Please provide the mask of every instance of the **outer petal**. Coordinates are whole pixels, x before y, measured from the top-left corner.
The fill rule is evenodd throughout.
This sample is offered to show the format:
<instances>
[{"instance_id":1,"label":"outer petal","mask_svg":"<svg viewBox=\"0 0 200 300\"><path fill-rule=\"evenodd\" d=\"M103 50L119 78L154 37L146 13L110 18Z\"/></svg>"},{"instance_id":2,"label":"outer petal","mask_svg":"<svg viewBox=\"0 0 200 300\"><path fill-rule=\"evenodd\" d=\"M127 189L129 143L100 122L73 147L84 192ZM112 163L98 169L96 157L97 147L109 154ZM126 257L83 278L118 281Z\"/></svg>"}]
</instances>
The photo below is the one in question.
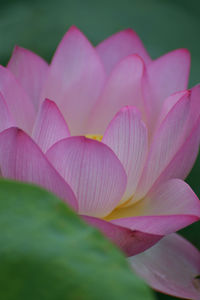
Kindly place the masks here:
<instances>
[{"instance_id":1,"label":"outer petal","mask_svg":"<svg viewBox=\"0 0 200 300\"><path fill-rule=\"evenodd\" d=\"M58 105L69 125L72 134L82 134L84 135L88 133L85 129L85 122L98 97L104 83L105 76L103 67L99 58L95 50L89 42L78 29L72 26L66 34L58 47L50 66L48 76L42 95L42 99L47 98L51 99Z\"/></svg>"},{"instance_id":2,"label":"outer petal","mask_svg":"<svg viewBox=\"0 0 200 300\"><path fill-rule=\"evenodd\" d=\"M102 141L110 147L116 154L123 165L125 169L127 176L127 185L125 193L122 198L121 203L122 203L128 200L132 197L134 193L143 169L148 149L148 136L147 129L145 125L142 121L140 115L137 110L133 107L125 107L119 112L111 122L109 126L106 131Z\"/></svg>"},{"instance_id":3,"label":"outer petal","mask_svg":"<svg viewBox=\"0 0 200 300\"><path fill-rule=\"evenodd\" d=\"M47 75L48 64L44 60L35 54L30 51L20 47L16 46L7 67L15 76L17 78L21 85L29 96L36 110L38 107L40 96L41 90Z\"/></svg>"},{"instance_id":4,"label":"outer petal","mask_svg":"<svg viewBox=\"0 0 200 300\"><path fill-rule=\"evenodd\" d=\"M22 181L34 183L46 188L51 191L64 200L75 209L77 210L77 202L73 192L70 187L57 172L49 162L41 151L38 147L29 136L19 129L15 128L10 128L0 133L0 165L3 177L14 179Z\"/></svg>"},{"instance_id":5,"label":"outer petal","mask_svg":"<svg viewBox=\"0 0 200 300\"><path fill-rule=\"evenodd\" d=\"M200 281L196 278L200 273L200 253L194 246L184 239L176 234L172 234L172 235L165 237L158 243L150 249L136 256L129 258L129 262L136 273L140 276L152 287L157 290L167 294L186 299L192 299L196 300L200 299Z\"/></svg>"},{"instance_id":6,"label":"outer petal","mask_svg":"<svg viewBox=\"0 0 200 300\"><path fill-rule=\"evenodd\" d=\"M126 184L126 174L120 162L111 149L102 143L83 137L70 137L57 143L47 151L47 156L61 175L63 176L73 189L78 200L79 206L79 213L94 216L103 217L113 210L120 200L124 192Z\"/></svg>"},{"instance_id":7,"label":"outer petal","mask_svg":"<svg viewBox=\"0 0 200 300\"><path fill-rule=\"evenodd\" d=\"M119 219L116 219L109 221L113 224L132 230L140 231L144 233L149 234L163 236L173 233L199 220L200 219L196 217L191 215L164 215L160 216L158 215L156 216L140 216L123 218Z\"/></svg>"},{"instance_id":8,"label":"outer petal","mask_svg":"<svg viewBox=\"0 0 200 300\"><path fill-rule=\"evenodd\" d=\"M54 102L47 99L42 103L42 104L36 120L34 126L32 136L33 138L40 147L45 152L54 144L58 141L65 138L70 136L69 130L67 125L61 113L58 108Z\"/></svg>"},{"instance_id":9,"label":"outer petal","mask_svg":"<svg viewBox=\"0 0 200 300\"><path fill-rule=\"evenodd\" d=\"M136 230L132 230L121 227L97 218L85 216L81 217L88 223L93 226L97 228L106 236L113 242L128 256L136 255L137 254L149 248L156 243L161 239L161 236L157 235L149 234L141 232Z\"/></svg>"},{"instance_id":10,"label":"outer petal","mask_svg":"<svg viewBox=\"0 0 200 300\"><path fill-rule=\"evenodd\" d=\"M7 128L11 127L15 125L15 123L11 115L7 105L2 94L0 92L0 131L2 131Z\"/></svg>"},{"instance_id":11,"label":"outer petal","mask_svg":"<svg viewBox=\"0 0 200 300\"><path fill-rule=\"evenodd\" d=\"M102 42L97 46L97 50L104 64L106 70L108 74L110 73L113 68L120 60L129 55L133 54L137 54L142 57L146 64L147 63L152 62L140 39L136 33L131 29L127 29L127 30L122 31L113 35Z\"/></svg>"},{"instance_id":12,"label":"outer petal","mask_svg":"<svg viewBox=\"0 0 200 300\"><path fill-rule=\"evenodd\" d=\"M174 214L191 215L197 218L200 218L200 202L199 200L188 184L183 181L179 179L171 179L151 190L147 195L144 200L142 200L135 204L135 206L138 215L163 215Z\"/></svg>"},{"instance_id":13,"label":"outer petal","mask_svg":"<svg viewBox=\"0 0 200 300\"><path fill-rule=\"evenodd\" d=\"M190 125L190 119L191 99L186 95L181 98L174 106L170 111L155 134L152 141L147 160L145 166L134 200L135 201L142 198L149 190L171 161L182 146L186 139Z\"/></svg>"},{"instance_id":14,"label":"outer petal","mask_svg":"<svg viewBox=\"0 0 200 300\"><path fill-rule=\"evenodd\" d=\"M154 124L159 113L163 102L167 97L176 92L186 89L188 84L188 80L190 67L190 56L189 52L185 49L180 49L171 52L159 58L148 65L144 79L143 86L144 90L144 94L147 108L149 120L149 124Z\"/></svg>"},{"instance_id":15,"label":"outer petal","mask_svg":"<svg viewBox=\"0 0 200 300\"><path fill-rule=\"evenodd\" d=\"M0 67L0 91L2 94L14 119L15 119L17 126L18 126L26 131L30 133L31 132L34 120L35 114L34 108L32 103L30 99L23 89L19 84L11 72L7 69L1 66Z\"/></svg>"},{"instance_id":16,"label":"outer petal","mask_svg":"<svg viewBox=\"0 0 200 300\"><path fill-rule=\"evenodd\" d=\"M134 229L153 234L164 235L174 232L200 219L200 202L197 197L188 185L180 179L172 179L152 190L145 198L134 205L116 210L106 218L113 223L130 229Z\"/></svg>"},{"instance_id":17,"label":"outer petal","mask_svg":"<svg viewBox=\"0 0 200 300\"><path fill-rule=\"evenodd\" d=\"M107 126L116 113L123 107L126 105L134 105L138 107L142 112L144 114L143 100L141 86L144 66L143 62L139 56L135 55L127 57L118 64L111 74L106 83L103 92L90 116L88 123L88 128L92 131L91 133L99 134L103 135L104 132Z\"/></svg>"}]
</instances>

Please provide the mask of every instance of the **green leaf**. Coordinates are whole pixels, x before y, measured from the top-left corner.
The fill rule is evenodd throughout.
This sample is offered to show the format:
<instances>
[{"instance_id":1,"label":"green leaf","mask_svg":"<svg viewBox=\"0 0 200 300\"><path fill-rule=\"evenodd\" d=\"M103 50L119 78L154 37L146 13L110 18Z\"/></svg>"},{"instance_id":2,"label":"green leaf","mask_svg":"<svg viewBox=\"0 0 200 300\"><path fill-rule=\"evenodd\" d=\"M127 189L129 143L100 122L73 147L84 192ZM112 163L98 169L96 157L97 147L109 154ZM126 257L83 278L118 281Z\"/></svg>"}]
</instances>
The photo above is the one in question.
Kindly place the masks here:
<instances>
[{"instance_id":1,"label":"green leaf","mask_svg":"<svg viewBox=\"0 0 200 300\"><path fill-rule=\"evenodd\" d=\"M37 187L17 182L12 182L1 180L0 185L0 287L0 300L58 300L71 299L84 300L107 299L111 300L122 299L142 299L149 300L153 299L149 289L132 272L122 254L95 229L87 225L60 200L48 192Z\"/></svg>"}]
</instances>

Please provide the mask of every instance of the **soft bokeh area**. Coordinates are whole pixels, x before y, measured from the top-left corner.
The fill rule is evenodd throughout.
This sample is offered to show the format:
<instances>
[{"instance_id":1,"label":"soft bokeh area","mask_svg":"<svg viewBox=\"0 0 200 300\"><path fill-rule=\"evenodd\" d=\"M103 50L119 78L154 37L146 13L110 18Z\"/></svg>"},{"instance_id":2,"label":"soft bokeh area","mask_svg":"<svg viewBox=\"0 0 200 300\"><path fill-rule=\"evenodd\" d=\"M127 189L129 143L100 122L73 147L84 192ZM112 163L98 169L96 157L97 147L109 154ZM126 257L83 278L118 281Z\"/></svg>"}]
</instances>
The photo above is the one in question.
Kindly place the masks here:
<instances>
[{"instance_id":1,"label":"soft bokeh area","mask_svg":"<svg viewBox=\"0 0 200 300\"><path fill-rule=\"evenodd\" d=\"M200 2L196 1L180 0L105 0L98 1L90 0L39 0L32 1L28 0L2 0L0 6L0 64L6 65L11 54L14 46L16 44L29 49L37 53L49 62L57 45L64 34L71 25L76 25L92 42L95 45L110 35L116 32L130 27L136 31L143 41L152 58L155 58L177 48L187 48L191 53L191 59L192 63L190 81L190 87L200 82ZM187 180L190 185L200 198L200 187L199 183L200 173L200 155L195 165ZM200 227L200 223L197 223L181 231L184 236L200 249L200 241L199 237ZM175 299L175 298L157 293L157 299Z\"/></svg>"}]
</instances>

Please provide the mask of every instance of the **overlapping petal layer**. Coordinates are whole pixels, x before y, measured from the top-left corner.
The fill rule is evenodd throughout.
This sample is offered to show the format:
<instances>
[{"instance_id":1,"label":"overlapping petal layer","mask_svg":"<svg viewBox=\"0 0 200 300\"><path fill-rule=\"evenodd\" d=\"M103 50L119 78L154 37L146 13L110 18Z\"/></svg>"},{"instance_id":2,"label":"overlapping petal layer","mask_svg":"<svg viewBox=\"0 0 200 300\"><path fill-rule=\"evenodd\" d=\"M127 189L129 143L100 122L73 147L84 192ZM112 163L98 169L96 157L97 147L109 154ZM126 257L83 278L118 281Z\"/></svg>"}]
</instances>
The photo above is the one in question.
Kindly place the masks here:
<instances>
[{"instance_id":1,"label":"overlapping petal layer","mask_svg":"<svg viewBox=\"0 0 200 300\"><path fill-rule=\"evenodd\" d=\"M129 105L133 106L134 105L140 109L144 116L145 111L143 103L142 90L142 78L143 74L144 64L140 57L137 55L131 55L122 60L114 69L108 78L106 82L103 90L93 110L92 111L88 120L88 127L90 131L89 133L101 134L102 136L110 121L119 110L124 106Z\"/></svg>"},{"instance_id":2,"label":"overlapping petal layer","mask_svg":"<svg viewBox=\"0 0 200 300\"><path fill-rule=\"evenodd\" d=\"M149 64L146 70L143 82L144 97L148 113L149 125L150 127L154 127L153 126L162 106L163 101L169 96L175 92L183 90L187 88L190 68L190 55L187 49L178 49L167 54L157 59Z\"/></svg>"},{"instance_id":3,"label":"overlapping petal layer","mask_svg":"<svg viewBox=\"0 0 200 300\"><path fill-rule=\"evenodd\" d=\"M112 150L102 143L83 137L72 137L65 139L58 142L47 151L47 156L48 158L59 172L71 186L78 200L80 214L85 214L91 216L103 217L113 210L119 202L125 190L127 177L123 167L118 159Z\"/></svg>"},{"instance_id":4,"label":"overlapping petal layer","mask_svg":"<svg viewBox=\"0 0 200 300\"><path fill-rule=\"evenodd\" d=\"M130 55L134 54L138 54L147 64L151 62L151 58L149 56L140 39L136 33L131 29L127 29L127 30L122 31L113 35L102 42L98 45L96 49L104 64L106 70L108 74L109 74L117 63L124 58Z\"/></svg>"},{"instance_id":5,"label":"overlapping petal layer","mask_svg":"<svg viewBox=\"0 0 200 300\"><path fill-rule=\"evenodd\" d=\"M8 107L6 103L2 94L0 92L0 132L10 127L15 126L15 122L12 117Z\"/></svg>"},{"instance_id":6,"label":"overlapping petal layer","mask_svg":"<svg viewBox=\"0 0 200 300\"><path fill-rule=\"evenodd\" d=\"M128 256L136 255L137 254L144 251L152 246L160 240L162 236L155 234L146 233L138 230L130 229L114 224L111 223L101 219L87 216L82 216L83 219L89 224L97 228L104 234L113 242Z\"/></svg>"},{"instance_id":7,"label":"overlapping petal layer","mask_svg":"<svg viewBox=\"0 0 200 300\"><path fill-rule=\"evenodd\" d=\"M68 124L72 134L87 134L86 129L86 121L102 89L105 79L105 75L103 66L95 50L86 38L77 28L72 26L63 38L56 51L48 71L47 78L44 85L41 100L42 101L46 98L52 100L57 104Z\"/></svg>"},{"instance_id":8,"label":"overlapping petal layer","mask_svg":"<svg viewBox=\"0 0 200 300\"><path fill-rule=\"evenodd\" d=\"M1 66L0 67L0 92L3 96L5 100L9 110L15 121L17 126L22 129L23 129L30 134L31 132L35 116L35 111L32 103L29 97L13 75L9 70Z\"/></svg>"},{"instance_id":9,"label":"overlapping petal layer","mask_svg":"<svg viewBox=\"0 0 200 300\"><path fill-rule=\"evenodd\" d=\"M73 192L71 188L56 171L39 148L33 141L30 137L21 130L16 128L10 128L0 133L0 162L1 170L3 177L9 178L22 181L34 183L46 188L54 193L67 202L71 206L76 210L78 209L77 202Z\"/></svg>"},{"instance_id":10,"label":"overlapping petal layer","mask_svg":"<svg viewBox=\"0 0 200 300\"><path fill-rule=\"evenodd\" d=\"M40 147L45 152L54 144L58 141L65 138L70 136L70 133L67 125L61 113L55 103L47 99L42 103L39 113L38 111L38 113L33 129L32 136L33 138Z\"/></svg>"},{"instance_id":11,"label":"overlapping petal layer","mask_svg":"<svg viewBox=\"0 0 200 300\"><path fill-rule=\"evenodd\" d=\"M41 58L34 53L26 49L16 46L14 50L11 58L7 66L8 69L13 73L20 83L21 85L29 96L36 110L38 109L40 96L43 85L46 78L48 68L48 64Z\"/></svg>"},{"instance_id":12,"label":"overlapping petal layer","mask_svg":"<svg viewBox=\"0 0 200 300\"><path fill-rule=\"evenodd\" d=\"M112 212L106 219L111 222L126 228L138 230L148 233L161 235L165 235L176 231L200 219L200 205L197 197L186 183L178 179L172 179L153 189L144 199L131 206L119 208Z\"/></svg>"},{"instance_id":13,"label":"overlapping petal layer","mask_svg":"<svg viewBox=\"0 0 200 300\"><path fill-rule=\"evenodd\" d=\"M190 170L198 152L200 138L199 131L199 122L200 110L196 108L200 105L200 90L198 85L190 92L184 93L182 97L178 98L178 101L173 105L167 114L166 113L166 109L163 114L166 114L159 127L158 126L151 143L147 159L134 200L135 201L142 198L149 190L158 179L161 184L161 178L166 180L171 178L178 177L171 171L173 170L178 174L179 172L181 178L187 175L189 170ZM183 166L179 165L177 156L182 157L183 161ZM195 138L193 137L197 137L193 148L191 144L190 140ZM174 95L174 99L171 96L171 100L177 99L177 95ZM189 151L191 156L192 157L188 158Z\"/></svg>"},{"instance_id":14,"label":"overlapping petal layer","mask_svg":"<svg viewBox=\"0 0 200 300\"><path fill-rule=\"evenodd\" d=\"M148 132L146 126L141 119L139 112L133 107L125 107L119 111L113 120L112 120L103 137L102 142L108 145L115 153L119 159L122 163L124 167L128 178L126 190L120 203L130 200L133 196L144 166L145 161L148 149Z\"/></svg>"}]
</instances>

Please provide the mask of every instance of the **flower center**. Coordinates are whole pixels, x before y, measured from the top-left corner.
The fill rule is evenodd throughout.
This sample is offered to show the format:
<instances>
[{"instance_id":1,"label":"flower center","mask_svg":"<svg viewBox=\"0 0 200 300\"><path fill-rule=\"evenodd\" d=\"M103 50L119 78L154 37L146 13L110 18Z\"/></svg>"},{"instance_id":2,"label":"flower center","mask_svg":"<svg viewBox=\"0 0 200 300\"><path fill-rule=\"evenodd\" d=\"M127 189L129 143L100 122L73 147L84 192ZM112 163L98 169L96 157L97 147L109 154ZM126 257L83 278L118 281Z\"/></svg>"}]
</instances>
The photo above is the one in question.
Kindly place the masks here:
<instances>
[{"instance_id":1,"label":"flower center","mask_svg":"<svg viewBox=\"0 0 200 300\"><path fill-rule=\"evenodd\" d=\"M87 138L99 141L101 142L103 137L104 136L98 135L89 134L85 136Z\"/></svg>"}]
</instances>

